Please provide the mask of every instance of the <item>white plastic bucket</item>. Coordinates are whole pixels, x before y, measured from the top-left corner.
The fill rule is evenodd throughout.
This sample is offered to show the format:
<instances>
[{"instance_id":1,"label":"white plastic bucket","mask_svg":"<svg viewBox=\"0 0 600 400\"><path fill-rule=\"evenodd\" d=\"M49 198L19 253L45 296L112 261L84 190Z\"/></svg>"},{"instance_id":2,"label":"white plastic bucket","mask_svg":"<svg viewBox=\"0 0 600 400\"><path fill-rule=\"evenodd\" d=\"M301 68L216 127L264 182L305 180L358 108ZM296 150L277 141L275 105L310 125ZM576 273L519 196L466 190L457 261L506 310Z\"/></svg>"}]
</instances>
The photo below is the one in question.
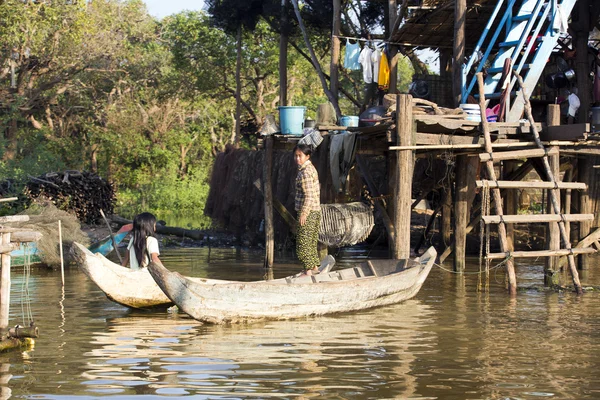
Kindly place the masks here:
<instances>
[{"instance_id":1,"label":"white plastic bucket","mask_svg":"<svg viewBox=\"0 0 600 400\"><path fill-rule=\"evenodd\" d=\"M462 104L458 107L461 108L466 114L466 119L471 121L480 122L481 122L481 114L479 105L473 104Z\"/></svg>"}]
</instances>

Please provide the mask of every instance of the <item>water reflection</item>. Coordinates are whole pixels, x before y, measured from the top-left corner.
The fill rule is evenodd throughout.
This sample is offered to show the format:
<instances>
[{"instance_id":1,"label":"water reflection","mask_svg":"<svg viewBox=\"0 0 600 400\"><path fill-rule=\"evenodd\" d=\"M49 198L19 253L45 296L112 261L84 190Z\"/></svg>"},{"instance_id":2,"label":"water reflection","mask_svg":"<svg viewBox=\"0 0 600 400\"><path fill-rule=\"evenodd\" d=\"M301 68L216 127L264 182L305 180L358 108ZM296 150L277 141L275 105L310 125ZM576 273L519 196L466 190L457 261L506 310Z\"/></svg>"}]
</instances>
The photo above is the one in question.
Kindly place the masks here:
<instances>
[{"instance_id":1,"label":"water reflection","mask_svg":"<svg viewBox=\"0 0 600 400\"><path fill-rule=\"evenodd\" d=\"M234 326L203 326L186 317L173 315L131 316L108 320L106 330L93 334L93 349L86 354L88 369L83 375L89 392L99 394L111 393L132 394L180 394L201 393L205 395L240 395L245 393L260 397L284 393L316 397L323 393L376 393L380 390L389 391L390 384L395 386L394 392L404 398L415 394L415 377L409 374L415 357L410 350L422 339L420 330L426 323L430 308L417 301L410 301L401 305L337 317L310 319L298 321L276 321Z\"/></svg>"}]
</instances>

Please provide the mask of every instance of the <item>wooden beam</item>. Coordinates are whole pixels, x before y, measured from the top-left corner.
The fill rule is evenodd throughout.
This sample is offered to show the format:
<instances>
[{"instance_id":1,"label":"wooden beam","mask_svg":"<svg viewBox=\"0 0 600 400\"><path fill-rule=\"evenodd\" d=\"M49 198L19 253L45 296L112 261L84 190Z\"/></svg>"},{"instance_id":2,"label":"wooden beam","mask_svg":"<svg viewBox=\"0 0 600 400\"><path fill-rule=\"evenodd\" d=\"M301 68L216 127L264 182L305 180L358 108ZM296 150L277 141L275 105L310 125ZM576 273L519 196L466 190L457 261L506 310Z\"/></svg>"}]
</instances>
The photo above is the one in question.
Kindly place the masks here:
<instances>
[{"instance_id":1,"label":"wooden beam","mask_svg":"<svg viewBox=\"0 0 600 400\"><path fill-rule=\"evenodd\" d=\"M35 231L30 231L20 230L15 232L11 236L11 242L20 243L25 243L36 242L40 240L43 236L42 232Z\"/></svg>"},{"instance_id":2,"label":"wooden beam","mask_svg":"<svg viewBox=\"0 0 600 400\"><path fill-rule=\"evenodd\" d=\"M553 147L548 150L540 149L531 149L514 151L506 152L497 152L493 153L493 156L488 153L483 153L479 154L479 157L482 162L493 161L513 160L530 158L535 157L542 157L546 155L554 155L558 154L558 147Z\"/></svg>"},{"instance_id":3,"label":"wooden beam","mask_svg":"<svg viewBox=\"0 0 600 400\"><path fill-rule=\"evenodd\" d=\"M494 215L484 216L483 219L486 224L498 224L503 222L507 224L538 223L544 223L564 221L574 222L589 221L593 221L594 217L594 214L564 214L560 215L554 214L520 214L518 215Z\"/></svg>"},{"instance_id":4,"label":"wooden beam","mask_svg":"<svg viewBox=\"0 0 600 400\"><path fill-rule=\"evenodd\" d=\"M576 182L555 182L537 181L503 181L477 180L475 185L479 188L486 186L495 187L502 189L521 189L525 188L534 189L565 189L586 190L588 186L584 183Z\"/></svg>"},{"instance_id":5,"label":"wooden beam","mask_svg":"<svg viewBox=\"0 0 600 400\"><path fill-rule=\"evenodd\" d=\"M0 217L0 223L9 223L22 222L26 222L30 220L29 216L27 215L16 215L12 216L6 216Z\"/></svg>"},{"instance_id":6,"label":"wooden beam","mask_svg":"<svg viewBox=\"0 0 600 400\"><path fill-rule=\"evenodd\" d=\"M502 253L489 253L486 259L503 259L508 257L515 258L533 258L553 256L563 256L571 254L581 255L582 254L591 254L597 252L592 248L576 248L568 249L552 250L530 251L518 251Z\"/></svg>"}]
</instances>

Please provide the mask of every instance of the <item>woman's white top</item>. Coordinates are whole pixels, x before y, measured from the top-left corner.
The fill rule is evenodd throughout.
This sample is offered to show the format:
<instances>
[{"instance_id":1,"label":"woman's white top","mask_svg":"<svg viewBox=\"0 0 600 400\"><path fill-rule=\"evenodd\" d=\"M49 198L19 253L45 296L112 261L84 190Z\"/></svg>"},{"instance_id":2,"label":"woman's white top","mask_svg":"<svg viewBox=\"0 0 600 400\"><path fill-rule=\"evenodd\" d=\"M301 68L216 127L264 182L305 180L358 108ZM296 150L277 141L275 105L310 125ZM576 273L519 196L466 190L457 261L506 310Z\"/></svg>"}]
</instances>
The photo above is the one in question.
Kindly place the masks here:
<instances>
[{"instance_id":1,"label":"woman's white top","mask_svg":"<svg viewBox=\"0 0 600 400\"><path fill-rule=\"evenodd\" d=\"M154 237L148 236L146 243L146 250L144 253L141 268L140 267L135 253L135 249L133 245L133 238L131 238L127 248L129 252L129 257L130 269L137 270L146 267L150 263L150 259L148 255L155 253L160 254L159 249L158 240Z\"/></svg>"}]
</instances>

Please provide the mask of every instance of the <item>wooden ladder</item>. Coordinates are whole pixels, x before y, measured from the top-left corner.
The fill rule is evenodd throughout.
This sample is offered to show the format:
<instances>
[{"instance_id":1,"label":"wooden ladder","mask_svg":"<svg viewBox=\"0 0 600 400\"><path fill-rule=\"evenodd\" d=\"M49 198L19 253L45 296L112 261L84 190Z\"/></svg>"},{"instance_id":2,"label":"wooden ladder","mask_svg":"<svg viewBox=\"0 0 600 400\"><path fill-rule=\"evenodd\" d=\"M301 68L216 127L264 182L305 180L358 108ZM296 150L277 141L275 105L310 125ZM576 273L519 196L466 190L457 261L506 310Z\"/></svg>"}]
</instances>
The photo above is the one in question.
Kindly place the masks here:
<instances>
[{"instance_id":1,"label":"wooden ladder","mask_svg":"<svg viewBox=\"0 0 600 400\"><path fill-rule=\"evenodd\" d=\"M573 222L590 221L594 219L594 214L562 214L559 206L560 190L567 189L586 190L587 186L583 183L573 182L558 182L558 175L559 171L558 164L559 150L557 146L547 149L543 145L531 114L531 108L528 100L525 101L525 109L537 147L537 149L493 153L490 131L485 115L485 97L483 91L483 78L480 72L477 76L480 95L479 101L482 112L482 124L485 142L485 152L479 155L480 161L485 163L488 176L488 180L477 181L477 187L489 187L494 205L495 215L481 217L484 223L498 225L501 252L485 254L487 259L506 259L509 282L509 290L512 294L516 293L516 276L512 259L514 258L567 256L570 270L575 288L578 293L583 293L573 255L595 253L595 249L591 247L572 248L566 228L566 223ZM538 251L514 251L508 244L506 225L518 223L557 223L562 243L562 249L559 243L558 248ZM551 214L523 215L503 215L500 189L524 189L526 188L547 189L551 205ZM497 180L493 161L512 160L540 157L549 180L544 182L522 182ZM551 168L549 156L555 159ZM522 85L522 78L516 74L518 80Z\"/></svg>"}]
</instances>

